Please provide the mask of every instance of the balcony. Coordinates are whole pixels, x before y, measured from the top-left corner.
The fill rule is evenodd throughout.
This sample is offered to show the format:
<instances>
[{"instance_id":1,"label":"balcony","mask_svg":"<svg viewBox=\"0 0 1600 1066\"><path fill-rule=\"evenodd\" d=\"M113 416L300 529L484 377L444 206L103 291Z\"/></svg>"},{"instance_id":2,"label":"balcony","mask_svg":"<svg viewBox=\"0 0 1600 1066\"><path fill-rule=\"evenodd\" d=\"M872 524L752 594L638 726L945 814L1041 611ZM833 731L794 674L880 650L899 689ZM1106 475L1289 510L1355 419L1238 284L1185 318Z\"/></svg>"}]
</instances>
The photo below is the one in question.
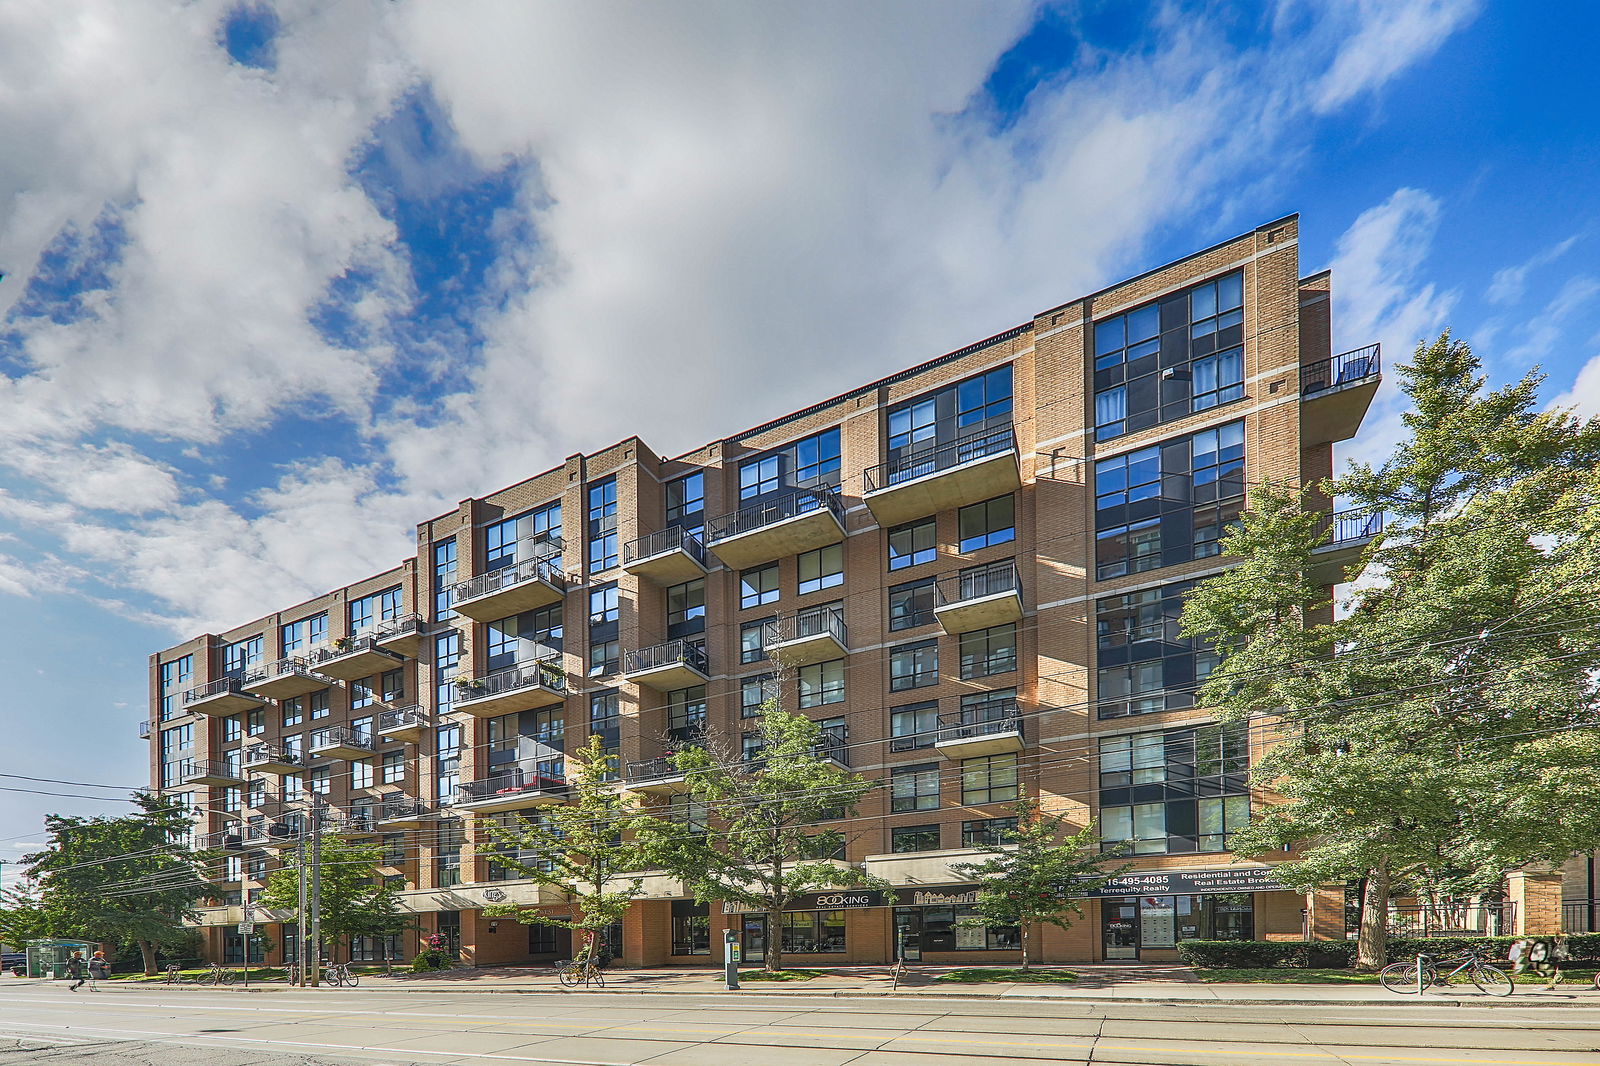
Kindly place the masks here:
<instances>
[{"instance_id":1,"label":"balcony","mask_svg":"<svg viewBox=\"0 0 1600 1066\"><path fill-rule=\"evenodd\" d=\"M703 644L682 640L676 640L659 645L627 652L624 658L623 679L662 692L666 692L706 683L709 674L707 654Z\"/></svg>"},{"instance_id":2,"label":"balcony","mask_svg":"<svg viewBox=\"0 0 1600 1066\"><path fill-rule=\"evenodd\" d=\"M529 710L561 703L567 695L566 674L547 657L491 673L482 677L456 680L456 699L451 710L479 717L495 717L515 711Z\"/></svg>"},{"instance_id":3,"label":"balcony","mask_svg":"<svg viewBox=\"0 0 1600 1066\"><path fill-rule=\"evenodd\" d=\"M357 760L371 757L376 749L373 735L344 727L329 727L311 732L308 749L312 757Z\"/></svg>"},{"instance_id":4,"label":"balcony","mask_svg":"<svg viewBox=\"0 0 1600 1066\"><path fill-rule=\"evenodd\" d=\"M491 776L485 780L462 783L450 805L455 810L473 813L491 813L520 809L528 807L564 803L568 795L567 782L563 777L530 773L518 769Z\"/></svg>"},{"instance_id":5,"label":"balcony","mask_svg":"<svg viewBox=\"0 0 1600 1066\"><path fill-rule=\"evenodd\" d=\"M957 761L973 757L1022 751L1024 746L1022 720L1012 699L992 707L964 711L959 714L940 718L934 748L947 758Z\"/></svg>"},{"instance_id":6,"label":"balcony","mask_svg":"<svg viewBox=\"0 0 1600 1066\"><path fill-rule=\"evenodd\" d=\"M477 621L492 621L559 602L567 590L567 577L546 559L531 559L508 567L478 576L454 586L452 607L459 614Z\"/></svg>"},{"instance_id":7,"label":"balcony","mask_svg":"<svg viewBox=\"0 0 1600 1066\"><path fill-rule=\"evenodd\" d=\"M243 767L249 771L280 775L300 772L304 767L304 759L298 752L286 751L270 744L256 744L245 749L243 760Z\"/></svg>"},{"instance_id":8,"label":"balcony","mask_svg":"<svg viewBox=\"0 0 1600 1066\"><path fill-rule=\"evenodd\" d=\"M428 805L419 800L404 796L385 800L377 806L377 819L381 831L394 831L423 828L431 822L433 813Z\"/></svg>"},{"instance_id":9,"label":"balcony","mask_svg":"<svg viewBox=\"0 0 1600 1066\"><path fill-rule=\"evenodd\" d=\"M770 501L753 505L715 519L707 523L708 544L725 565L737 570L840 542L845 535L843 506L836 490L828 487L801 491Z\"/></svg>"},{"instance_id":10,"label":"balcony","mask_svg":"<svg viewBox=\"0 0 1600 1066\"><path fill-rule=\"evenodd\" d=\"M409 658L415 658L419 650L422 638L427 629L427 624L419 615L409 614L379 622L372 632L380 649Z\"/></svg>"},{"instance_id":11,"label":"balcony","mask_svg":"<svg viewBox=\"0 0 1600 1066\"><path fill-rule=\"evenodd\" d=\"M866 470L863 500L881 526L897 525L933 513L983 501L1016 490L1020 485L1020 464L1014 428L1010 426L985 431L899 457Z\"/></svg>"},{"instance_id":12,"label":"balcony","mask_svg":"<svg viewBox=\"0 0 1600 1066\"><path fill-rule=\"evenodd\" d=\"M679 584L708 573L709 565L705 548L695 536L680 527L671 527L630 542L623 547L623 568L625 572L649 579L663 586Z\"/></svg>"},{"instance_id":13,"label":"balcony","mask_svg":"<svg viewBox=\"0 0 1600 1066\"><path fill-rule=\"evenodd\" d=\"M138 723L138 737L142 740L148 740L152 735L153 726L151 722L147 720Z\"/></svg>"},{"instance_id":14,"label":"balcony","mask_svg":"<svg viewBox=\"0 0 1600 1066\"><path fill-rule=\"evenodd\" d=\"M184 692L183 703L185 711L215 717L223 717L266 706L268 701L264 698L243 690L241 677L223 677L205 686Z\"/></svg>"},{"instance_id":15,"label":"balcony","mask_svg":"<svg viewBox=\"0 0 1600 1066\"><path fill-rule=\"evenodd\" d=\"M1013 560L972 568L937 579L934 590L934 616L946 633L956 635L1020 620L1023 612L1018 570Z\"/></svg>"},{"instance_id":16,"label":"balcony","mask_svg":"<svg viewBox=\"0 0 1600 1066\"><path fill-rule=\"evenodd\" d=\"M432 719L420 706L412 705L384 711L379 714L377 721L377 734L381 739L415 743L419 742L426 730L432 726Z\"/></svg>"},{"instance_id":17,"label":"balcony","mask_svg":"<svg viewBox=\"0 0 1600 1066\"><path fill-rule=\"evenodd\" d=\"M183 776L183 785L234 786L244 784L247 779L236 760L195 760Z\"/></svg>"},{"instance_id":18,"label":"balcony","mask_svg":"<svg viewBox=\"0 0 1600 1066\"><path fill-rule=\"evenodd\" d=\"M368 836L379 833L379 821L376 809L365 807L336 812L338 816L331 820L334 833L339 836L349 838Z\"/></svg>"},{"instance_id":19,"label":"balcony","mask_svg":"<svg viewBox=\"0 0 1600 1066\"><path fill-rule=\"evenodd\" d=\"M245 672L241 686L243 691L270 699L284 699L305 694L330 686L332 679L315 672L310 661L299 657L289 657L268 664L252 667Z\"/></svg>"},{"instance_id":20,"label":"balcony","mask_svg":"<svg viewBox=\"0 0 1600 1066\"><path fill-rule=\"evenodd\" d=\"M320 673L342 681L351 681L368 677L400 666L404 660L399 654L380 648L376 635L366 635L353 638L338 638L313 656L312 661Z\"/></svg>"},{"instance_id":21,"label":"balcony","mask_svg":"<svg viewBox=\"0 0 1600 1066\"><path fill-rule=\"evenodd\" d=\"M686 773L674 768L669 757L663 756L647 761L627 763L624 788L629 791L661 795L683 794L689 791Z\"/></svg>"},{"instance_id":22,"label":"balcony","mask_svg":"<svg viewBox=\"0 0 1600 1066\"><path fill-rule=\"evenodd\" d=\"M813 757L833 763L841 769L849 769L851 762L850 749L844 737L831 731L821 731L810 753ZM744 752L743 759L746 767L752 771L766 764L770 757L763 749L756 748Z\"/></svg>"},{"instance_id":23,"label":"balcony","mask_svg":"<svg viewBox=\"0 0 1600 1066\"><path fill-rule=\"evenodd\" d=\"M1300 382L1301 408L1301 445L1308 446L1343 441L1355 436L1381 382L1381 344L1373 344L1301 367Z\"/></svg>"},{"instance_id":24,"label":"balcony","mask_svg":"<svg viewBox=\"0 0 1600 1066\"><path fill-rule=\"evenodd\" d=\"M1330 536L1329 542L1315 549L1312 554L1313 564L1312 576L1326 583L1335 584L1348 580L1347 571L1355 563L1372 539L1384 530L1385 512L1357 511L1342 511L1325 515L1321 524L1322 531Z\"/></svg>"},{"instance_id":25,"label":"balcony","mask_svg":"<svg viewBox=\"0 0 1600 1066\"><path fill-rule=\"evenodd\" d=\"M796 667L839 658L849 653L847 633L841 611L832 607L818 607L805 610L766 623L763 629L763 646L769 657L787 667Z\"/></svg>"}]
</instances>

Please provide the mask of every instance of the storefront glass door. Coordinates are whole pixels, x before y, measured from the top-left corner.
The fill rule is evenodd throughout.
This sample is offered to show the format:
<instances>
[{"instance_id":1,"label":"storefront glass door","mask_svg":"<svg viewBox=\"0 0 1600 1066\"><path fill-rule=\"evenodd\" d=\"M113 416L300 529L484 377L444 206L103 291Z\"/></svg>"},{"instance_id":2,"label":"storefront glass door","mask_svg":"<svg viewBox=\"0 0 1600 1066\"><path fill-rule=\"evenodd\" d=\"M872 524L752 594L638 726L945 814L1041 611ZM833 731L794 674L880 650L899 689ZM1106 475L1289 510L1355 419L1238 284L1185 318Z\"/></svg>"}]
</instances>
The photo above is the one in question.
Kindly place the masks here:
<instances>
[{"instance_id":1,"label":"storefront glass door","mask_svg":"<svg viewBox=\"0 0 1600 1066\"><path fill-rule=\"evenodd\" d=\"M897 908L894 916L897 950L903 952L903 958L907 961L919 961L921 957L921 910L906 908Z\"/></svg>"},{"instance_id":2,"label":"storefront glass door","mask_svg":"<svg viewBox=\"0 0 1600 1066\"><path fill-rule=\"evenodd\" d=\"M1138 959L1139 911L1137 899L1104 899L1101 904L1103 922L1104 958L1109 961L1124 960L1134 960Z\"/></svg>"},{"instance_id":3,"label":"storefront glass door","mask_svg":"<svg viewBox=\"0 0 1600 1066\"><path fill-rule=\"evenodd\" d=\"M745 915L743 923L743 961L752 963L765 961L765 955L767 932L767 921L765 915Z\"/></svg>"}]
</instances>

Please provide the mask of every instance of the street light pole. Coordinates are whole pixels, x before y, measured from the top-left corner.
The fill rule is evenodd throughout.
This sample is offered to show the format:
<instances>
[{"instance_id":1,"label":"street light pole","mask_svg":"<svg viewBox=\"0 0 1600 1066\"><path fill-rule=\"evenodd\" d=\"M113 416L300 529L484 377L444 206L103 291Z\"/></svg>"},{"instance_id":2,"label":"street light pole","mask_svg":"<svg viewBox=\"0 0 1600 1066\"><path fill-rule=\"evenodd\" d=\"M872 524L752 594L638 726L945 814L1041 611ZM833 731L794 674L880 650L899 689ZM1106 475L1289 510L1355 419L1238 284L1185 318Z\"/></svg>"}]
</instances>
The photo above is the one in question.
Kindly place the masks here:
<instances>
[{"instance_id":1,"label":"street light pole","mask_svg":"<svg viewBox=\"0 0 1600 1066\"><path fill-rule=\"evenodd\" d=\"M319 793L313 793L312 824L311 909L311 958L310 975L312 987L319 987L320 977L320 880L322 812L324 801Z\"/></svg>"}]
</instances>

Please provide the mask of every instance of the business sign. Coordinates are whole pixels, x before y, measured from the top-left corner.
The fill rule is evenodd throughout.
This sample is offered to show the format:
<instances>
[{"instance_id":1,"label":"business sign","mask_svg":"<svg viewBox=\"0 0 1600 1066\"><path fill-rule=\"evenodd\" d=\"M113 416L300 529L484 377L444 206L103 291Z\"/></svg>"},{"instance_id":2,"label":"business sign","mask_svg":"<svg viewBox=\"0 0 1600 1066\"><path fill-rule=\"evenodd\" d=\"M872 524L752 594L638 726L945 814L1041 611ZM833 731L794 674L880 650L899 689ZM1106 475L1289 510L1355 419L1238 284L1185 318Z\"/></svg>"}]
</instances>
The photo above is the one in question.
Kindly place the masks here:
<instances>
[{"instance_id":1,"label":"business sign","mask_svg":"<svg viewBox=\"0 0 1600 1066\"><path fill-rule=\"evenodd\" d=\"M1234 867L1214 870L1179 870L1130 874L1111 879L1091 895L1101 897L1180 894L1187 895L1203 895L1292 890L1275 878L1273 868Z\"/></svg>"},{"instance_id":2,"label":"business sign","mask_svg":"<svg viewBox=\"0 0 1600 1066\"><path fill-rule=\"evenodd\" d=\"M838 890L826 892L805 894L797 897L785 910L798 911L845 909L865 909L885 906L884 893L876 890ZM722 914L763 913L762 909L731 902L723 902L721 910Z\"/></svg>"}]
</instances>

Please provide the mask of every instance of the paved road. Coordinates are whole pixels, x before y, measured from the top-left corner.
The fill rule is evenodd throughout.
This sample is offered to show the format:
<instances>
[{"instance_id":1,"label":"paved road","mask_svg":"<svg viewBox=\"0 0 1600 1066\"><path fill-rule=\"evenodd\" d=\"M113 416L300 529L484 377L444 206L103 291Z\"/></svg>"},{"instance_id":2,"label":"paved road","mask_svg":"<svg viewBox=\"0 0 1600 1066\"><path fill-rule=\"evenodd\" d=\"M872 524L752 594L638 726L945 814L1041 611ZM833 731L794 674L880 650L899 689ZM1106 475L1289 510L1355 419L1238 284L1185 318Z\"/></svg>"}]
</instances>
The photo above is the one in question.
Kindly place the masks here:
<instances>
[{"instance_id":1,"label":"paved road","mask_svg":"<svg viewBox=\"0 0 1600 1066\"><path fill-rule=\"evenodd\" d=\"M1413 1066L1571 1066L1600 1064L1600 1009L1564 1007L1525 1008L1321 1006L897 1000L847 1001L786 999L781 993L740 993L736 996L564 994L428 994L334 990L264 993L121 986L95 993L21 984L0 987L0 1060L9 1065L93 1060L99 1066L247 1066L315 1063L615 1066L1015 1066L1019 1062L1248 1066Z\"/></svg>"}]
</instances>

